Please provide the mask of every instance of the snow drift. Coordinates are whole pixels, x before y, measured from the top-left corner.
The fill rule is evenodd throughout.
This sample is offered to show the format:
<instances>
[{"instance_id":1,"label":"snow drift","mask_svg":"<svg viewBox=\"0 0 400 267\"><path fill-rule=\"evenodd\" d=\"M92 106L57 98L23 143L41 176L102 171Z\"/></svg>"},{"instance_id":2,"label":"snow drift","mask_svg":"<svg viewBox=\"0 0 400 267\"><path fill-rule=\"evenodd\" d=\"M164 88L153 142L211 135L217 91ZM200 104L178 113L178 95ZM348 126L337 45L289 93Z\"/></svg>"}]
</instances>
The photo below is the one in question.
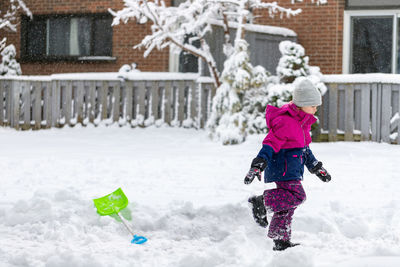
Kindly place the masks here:
<instances>
[{"instance_id":1,"label":"snow drift","mask_svg":"<svg viewBox=\"0 0 400 267\"><path fill-rule=\"evenodd\" d=\"M266 231L254 223L246 203L248 196L273 186L255 182L248 186L242 184L251 160L260 148L263 135L252 135L244 144L233 146L222 146L218 143L209 141L204 131L168 128L133 129L114 127L80 127L70 128L20 132L0 128L1 151L0 158L1 179L0 206L0 266L182 266L288 266L352 266L397 266L400 260L400 198L398 192L400 184L397 160L400 156L399 146L366 142L362 143L315 143L311 145L315 154L332 175L332 181L326 185L310 174L306 174L304 184L308 200L295 211L293 227L293 241L303 244L283 252L272 252L272 243L266 236ZM109 193L121 186L131 202L124 214L131 217L130 223L135 232L150 239L145 245L132 245L124 226L112 218L97 215L92 199Z\"/></svg>"}]
</instances>

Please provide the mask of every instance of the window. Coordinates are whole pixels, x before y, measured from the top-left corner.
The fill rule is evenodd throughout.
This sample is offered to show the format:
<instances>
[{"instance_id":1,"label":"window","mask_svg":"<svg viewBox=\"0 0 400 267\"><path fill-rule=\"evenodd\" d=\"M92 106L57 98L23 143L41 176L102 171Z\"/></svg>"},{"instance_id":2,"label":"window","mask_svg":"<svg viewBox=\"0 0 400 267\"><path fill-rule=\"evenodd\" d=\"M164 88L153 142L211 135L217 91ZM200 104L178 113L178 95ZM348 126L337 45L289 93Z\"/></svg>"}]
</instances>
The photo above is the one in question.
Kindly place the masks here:
<instances>
[{"instance_id":1,"label":"window","mask_svg":"<svg viewBox=\"0 0 400 267\"><path fill-rule=\"evenodd\" d=\"M190 72L197 73L199 69L199 61L198 57L194 56L194 55L182 50L178 55L173 48L170 48L169 63L169 72L183 72L185 73ZM200 47L200 40L191 40L189 35L185 37L184 43L190 43L194 46L198 48ZM172 0L171 5L177 8L181 4L186 2L186 0Z\"/></svg>"},{"instance_id":2,"label":"window","mask_svg":"<svg viewBox=\"0 0 400 267\"><path fill-rule=\"evenodd\" d=\"M197 73L198 71L198 57L195 56L185 51L181 51L181 52L179 56L179 72L184 72L184 73L188 72L192 72ZM189 36L186 36L184 41L185 43L189 43L197 48L201 47L200 46L200 42L198 39L194 40L190 40L191 36L187 35Z\"/></svg>"},{"instance_id":3,"label":"window","mask_svg":"<svg viewBox=\"0 0 400 267\"><path fill-rule=\"evenodd\" d=\"M32 20L28 18L24 18L22 22L21 49L23 59L28 60L87 60L112 59L112 17L109 15L95 15L79 15L35 16Z\"/></svg>"},{"instance_id":4,"label":"window","mask_svg":"<svg viewBox=\"0 0 400 267\"><path fill-rule=\"evenodd\" d=\"M392 73L391 65L392 59L392 49L393 19L390 17L353 17L352 20L352 65L351 63L352 73L374 73L378 72L387 73Z\"/></svg>"},{"instance_id":5,"label":"window","mask_svg":"<svg viewBox=\"0 0 400 267\"><path fill-rule=\"evenodd\" d=\"M400 73L400 35L399 26L400 10L355 10L353 11L345 11L344 30L343 65L343 73Z\"/></svg>"}]
</instances>

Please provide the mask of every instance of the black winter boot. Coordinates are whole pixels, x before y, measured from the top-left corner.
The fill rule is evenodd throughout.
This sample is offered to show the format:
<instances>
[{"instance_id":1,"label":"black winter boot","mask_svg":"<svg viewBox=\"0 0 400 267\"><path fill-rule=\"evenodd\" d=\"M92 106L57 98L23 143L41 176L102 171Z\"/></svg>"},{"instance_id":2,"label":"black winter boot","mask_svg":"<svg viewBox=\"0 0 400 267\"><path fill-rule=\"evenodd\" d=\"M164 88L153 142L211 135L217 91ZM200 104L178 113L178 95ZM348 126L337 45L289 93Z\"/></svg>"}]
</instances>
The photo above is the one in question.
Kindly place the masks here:
<instances>
[{"instance_id":1,"label":"black winter boot","mask_svg":"<svg viewBox=\"0 0 400 267\"><path fill-rule=\"evenodd\" d=\"M288 248L293 247L301 244L297 243L293 243L289 241L283 240L274 240L275 247L274 245L273 250L276 251L282 251Z\"/></svg>"},{"instance_id":2,"label":"black winter boot","mask_svg":"<svg viewBox=\"0 0 400 267\"><path fill-rule=\"evenodd\" d=\"M261 196L253 196L248 199L249 204L252 210L254 220L262 227L266 228L268 226L268 222L266 214L266 210L264 204L264 199L263 195L259 195Z\"/></svg>"}]
</instances>

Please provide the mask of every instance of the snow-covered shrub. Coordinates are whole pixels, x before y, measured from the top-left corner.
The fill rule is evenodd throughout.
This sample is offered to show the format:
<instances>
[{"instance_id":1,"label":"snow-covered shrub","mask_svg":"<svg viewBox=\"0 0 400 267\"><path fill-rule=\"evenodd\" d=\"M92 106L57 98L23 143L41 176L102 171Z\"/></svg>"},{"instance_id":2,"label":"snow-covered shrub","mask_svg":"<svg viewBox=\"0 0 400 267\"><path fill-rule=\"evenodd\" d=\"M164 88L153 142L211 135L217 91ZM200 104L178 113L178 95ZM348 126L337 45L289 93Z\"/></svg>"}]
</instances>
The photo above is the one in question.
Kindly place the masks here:
<instances>
[{"instance_id":1,"label":"snow-covered shrub","mask_svg":"<svg viewBox=\"0 0 400 267\"><path fill-rule=\"evenodd\" d=\"M253 108L252 102L248 101L252 98L246 94L258 95L257 90L265 85L267 78L267 73L262 66L253 67L250 61L248 50L248 43L242 39L238 39L235 44L235 48L234 53L224 62L224 70L221 76L223 81L221 86L217 90L213 102L211 115L207 122L206 128L212 138L222 141L223 144L237 144L244 141L248 132L249 122L252 126L258 118L258 109Z\"/></svg>"},{"instance_id":2,"label":"snow-covered shrub","mask_svg":"<svg viewBox=\"0 0 400 267\"><path fill-rule=\"evenodd\" d=\"M268 95L267 100L267 104L279 107L291 101L292 97L293 91L297 83L301 82L301 80L305 78L309 79L320 92L323 96L326 92L327 88L323 82L321 82L322 74L319 67L315 66L308 66L309 59L305 54L304 48L299 44L289 41L282 41L279 46L282 56L277 67L277 76L268 80L270 81L267 88ZM318 122L311 127L313 131L318 128ZM315 115L318 116L318 111Z\"/></svg>"},{"instance_id":3,"label":"snow-covered shrub","mask_svg":"<svg viewBox=\"0 0 400 267\"><path fill-rule=\"evenodd\" d=\"M6 46L1 52L2 60L0 64L0 75L5 76L12 76L21 75L22 73L20 65L16 60L16 51L15 46L11 44L11 45Z\"/></svg>"},{"instance_id":4,"label":"snow-covered shrub","mask_svg":"<svg viewBox=\"0 0 400 267\"><path fill-rule=\"evenodd\" d=\"M308 65L308 58L304 54L304 49L301 45L286 41L282 42L280 46L282 57L277 68L278 76L270 76L266 70L261 66L253 67L249 60L248 45L246 41L240 40L232 56L227 59L224 66L224 70L222 74L222 85L218 88L215 96L213 100L212 112L206 126L210 136L221 141L224 144L235 144L243 142L248 134L266 133L267 129L265 121L265 110L267 105L271 105L279 107L291 101L294 88L302 79L307 78L324 94L327 90L325 85L321 81L322 75L319 68ZM291 54L302 55L296 59L290 56L288 51L296 51ZM301 68L299 64L286 64L291 60L302 63ZM289 74L283 77L283 73ZM294 66L294 70L289 68Z\"/></svg>"},{"instance_id":5,"label":"snow-covered shrub","mask_svg":"<svg viewBox=\"0 0 400 267\"><path fill-rule=\"evenodd\" d=\"M237 144L245 141L246 133L245 129L246 125L246 119L242 115L241 111L242 107L239 97L235 90L232 90L231 86L227 82L223 82L221 86L217 90L215 97L214 95L211 115L207 122L207 129L210 137L214 139L219 140L225 145L230 144Z\"/></svg>"},{"instance_id":6,"label":"snow-covered shrub","mask_svg":"<svg viewBox=\"0 0 400 267\"><path fill-rule=\"evenodd\" d=\"M300 77L307 77L320 91L323 96L328 88L321 82L322 74L319 67L308 65L309 59L305 54L305 49L299 44L289 41L282 41L279 46L280 51L282 55L276 70L277 74L277 78L271 78L267 88L268 94L268 99L267 101L269 105L280 106L291 101L294 88L296 81L301 80Z\"/></svg>"},{"instance_id":7,"label":"snow-covered shrub","mask_svg":"<svg viewBox=\"0 0 400 267\"><path fill-rule=\"evenodd\" d=\"M279 61L277 69L277 74L281 83L292 83L297 77L306 76L310 75L309 62L309 58L305 54L305 49L301 45L291 41L282 41L279 45L279 49L282 55Z\"/></svg>"},{"instance_id":8,"label":"snow-covered shrub","mask_svg":"<svg viewBox=\"0 0 400 267\"><path fill-rule=\"evenodd\" d=\"M112 25L115 26L121 22L126 23L132 19L141 24L150 23L151 33L141 38L143 38L134 48L144 48L144 56L146 57L155 49L163 49L167 47L178 48L199 58L205 63L217 87L221 86L222 80L215 59L206 37L212 30L212 25L216 24L222 24L225 31L229 31L233 24L242 24L247 21L252 21L255 16L255 12L262 9L266 11L272 19L276 14L282 17L289 17L298 15L302 12L300 8L294 9L283 7L277 1L263 0L232 0L226 1L204 0L177 1L181 4L175 6L168 6L164 0L157 1L137 0L123 0L124 6L122 10L116 11L108 10L114 17ZM236 45L236 40L245 37L240 34L234 39L229 38L229 34L225 33L223 48L225 55L229 57L231 52L231 47ZM328 0L310 0L312 4L325 4ZM238 27L238 32L246 33L243 27ZM200 47L195 44L200 42ZM292 0L291 5L296 2Z\"/></svg>"},{"instance_id":9,"label":"snow-covered shrub","mask_svg":"<svg viewBox=\"0 0 400 267\"><path fill-rule=\"evenodd\" d=\"M269 83L267 87L267 100L266 98L267 105L271 105L274 106L279 107L291 101L294 88L294 84L287 84L277 83L279 84Z\"/></svg>"},{"instance_id":10,"label":"snow-covered shrub","mask_svg":"<svg viewBox=\"0 0 400 267\"><path fill-rule=\"evenodd\" d=\"M257 66L253 68L254 80L253 86L245 93L243 101L243 112L247 118L247 131L249 134L262 133L266 133L267 129L265 121L265 109L268 103L268 95L267 84L268 78L270 74L261 66Z\"/></svg>"},{"instance_id":11,"label":"snow-covered shrub","mask_svg":"<svg viewBox=\"0 0 400 267\"><path fill-rule=\"evenodd\" d=\"M17 30L18 21L19 13L21 12L32 18L32 13L27 7L23 0L8 0L6 1L2 1L0 7L0 30L6 30L14 32L18 31ZM15 53L15 48L12 44L6 47L6 38L0 36L0 50L2 58L2 62L0 64L0 75L21 75L21 70L20 66L15 59L16 51Z\"/></svg>"}]
</instances>

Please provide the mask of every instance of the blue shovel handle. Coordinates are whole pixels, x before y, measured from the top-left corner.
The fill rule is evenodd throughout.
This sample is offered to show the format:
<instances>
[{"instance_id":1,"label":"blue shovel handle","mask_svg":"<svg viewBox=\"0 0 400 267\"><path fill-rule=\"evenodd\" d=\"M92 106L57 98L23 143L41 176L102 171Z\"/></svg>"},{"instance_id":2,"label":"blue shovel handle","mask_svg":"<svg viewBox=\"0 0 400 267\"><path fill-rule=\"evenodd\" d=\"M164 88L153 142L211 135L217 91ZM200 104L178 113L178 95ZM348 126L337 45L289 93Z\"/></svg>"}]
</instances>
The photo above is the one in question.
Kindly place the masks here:
<instances>
[{"instance_id":1,"label":"blue shovel handle","mask_svg":"<svg viewBox=\"0 0 400 267\"><path fill-rule=\"evenodd\" d=\"M131 241L132 244L142 244L146 242L147 240L148 239L142 236L140 236L134 235L132 240Z\"/></svg>"}]
</instances>

